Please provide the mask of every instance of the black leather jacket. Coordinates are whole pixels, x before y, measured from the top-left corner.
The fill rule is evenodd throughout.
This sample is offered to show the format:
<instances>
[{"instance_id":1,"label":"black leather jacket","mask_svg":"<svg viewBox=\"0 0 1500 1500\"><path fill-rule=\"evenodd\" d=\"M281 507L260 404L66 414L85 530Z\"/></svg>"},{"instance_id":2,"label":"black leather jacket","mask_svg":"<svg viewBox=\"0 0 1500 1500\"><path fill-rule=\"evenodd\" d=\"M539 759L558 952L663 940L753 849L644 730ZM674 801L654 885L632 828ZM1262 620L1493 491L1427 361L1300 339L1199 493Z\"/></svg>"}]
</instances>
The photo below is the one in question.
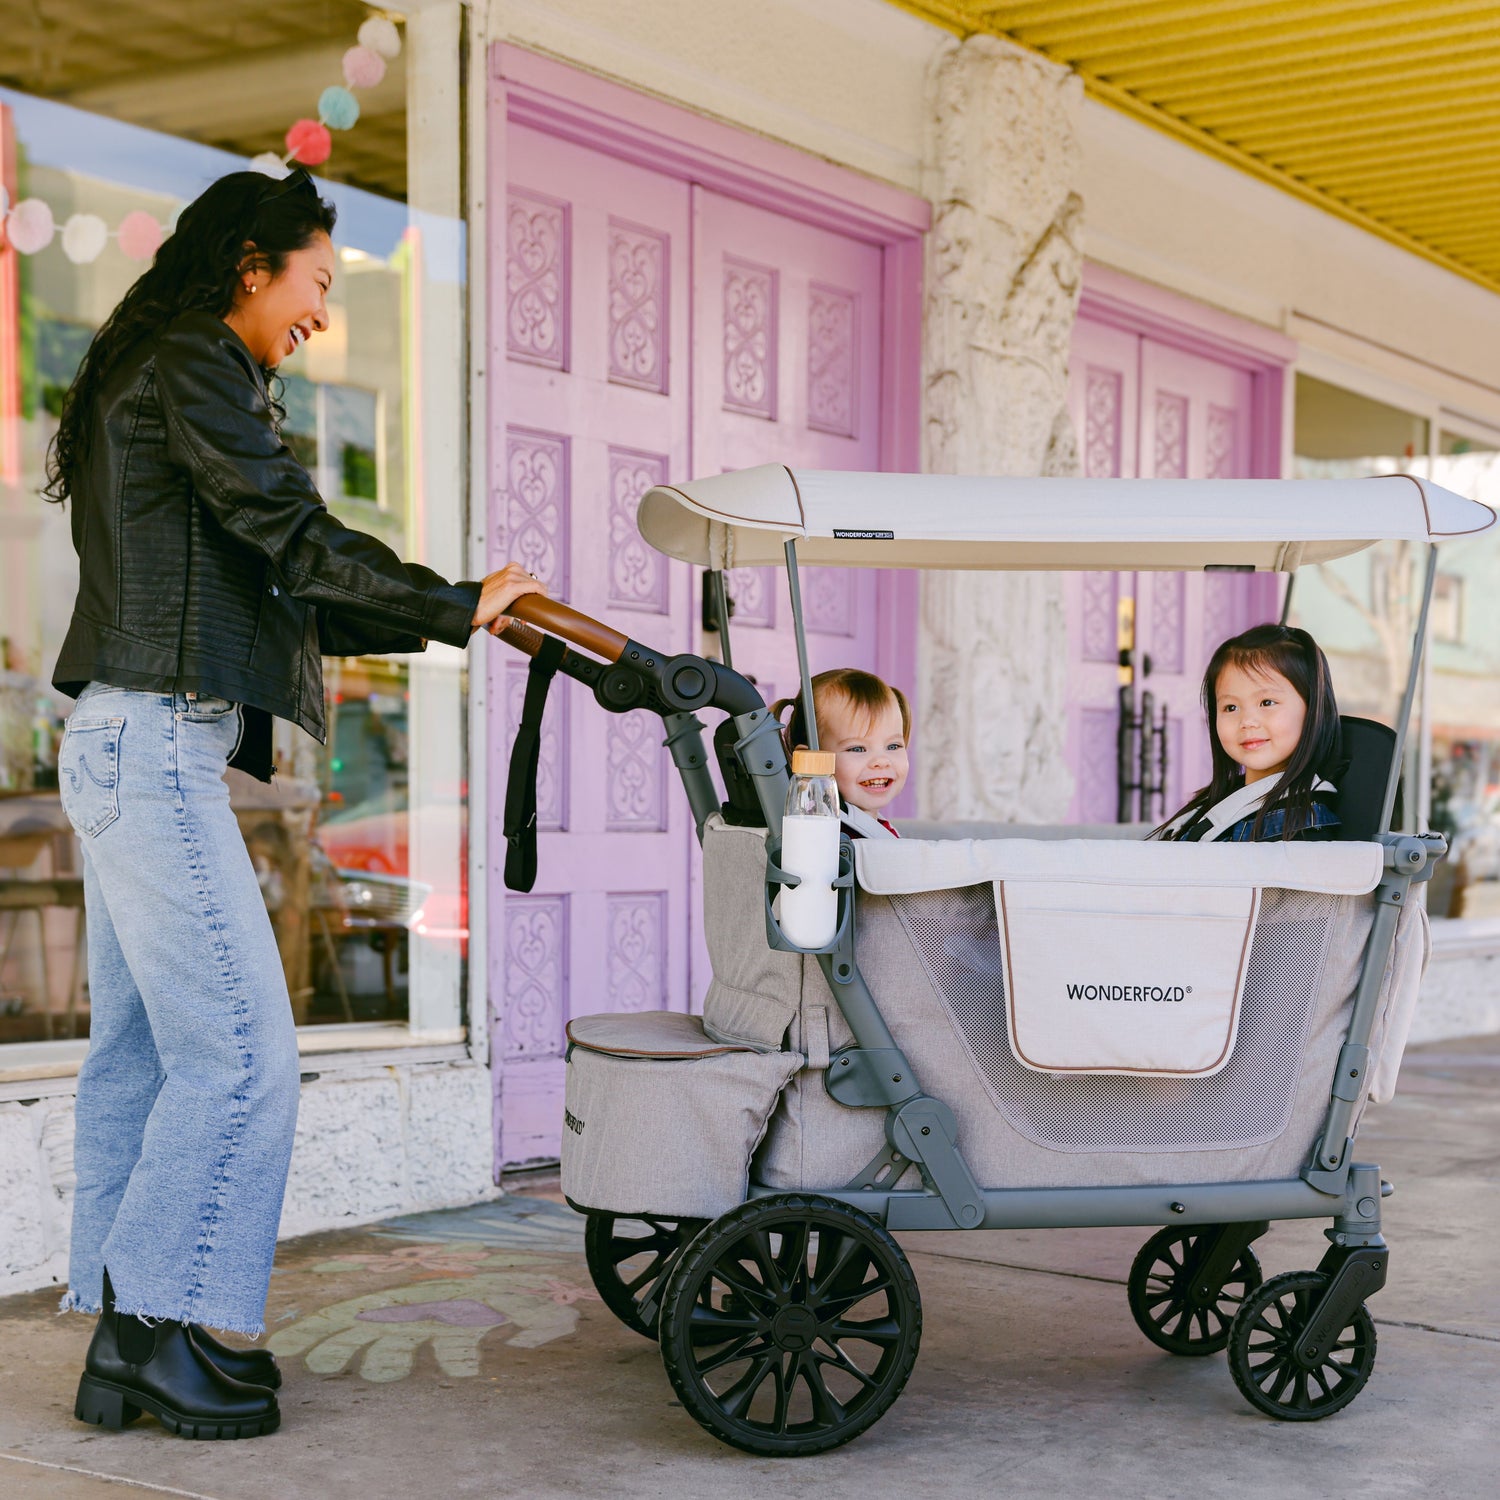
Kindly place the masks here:
<instances>
[{"instance_id":1,"label":"black leather jacket","mask_svg":"<svg viewBox=\"0 0 1500 1500\"><path fill-rule=\"evenodd\" d=\"M404 563L381 541L340 524L328 511L309 475L282 441L274 423L263 373L237 333L209 312L183 314L123 356L97 399L86 462L72 486L72 535L80 560L80 590L52 682L73 697L91 680L135 689L209 693L246 706L246 726L234 764L264 780L271 776L270 714L293 721L321 741L326 738L321 656L421 650L428 637L461 647L468 642L481 585L448 582L424 566Z\"/></svg>"}]
</instances>

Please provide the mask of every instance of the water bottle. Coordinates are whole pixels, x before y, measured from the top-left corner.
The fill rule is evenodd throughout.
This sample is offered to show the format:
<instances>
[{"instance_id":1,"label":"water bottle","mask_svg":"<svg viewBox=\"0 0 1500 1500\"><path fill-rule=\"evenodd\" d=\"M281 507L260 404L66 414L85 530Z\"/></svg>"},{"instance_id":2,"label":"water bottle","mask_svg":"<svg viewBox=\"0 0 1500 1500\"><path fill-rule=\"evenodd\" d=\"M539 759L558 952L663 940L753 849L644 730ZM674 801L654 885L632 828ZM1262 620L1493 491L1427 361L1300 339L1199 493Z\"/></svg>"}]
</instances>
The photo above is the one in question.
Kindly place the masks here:
<instances>
[{"instance_id":1,"label":"water bottle","mask_svg":"<svg viewBox=\"0 0 1500 1500\"><path fill-rule=\"evenodd\" d=\"M781 869L800 878L797 887L782 887L779 898L779 922L784 937L800 949L822 949L832 942L837 930L837 893L833 884L838 872L841 825L833 753L798 749L794 754L782 828Z\"/></svg>"}]
</instances>

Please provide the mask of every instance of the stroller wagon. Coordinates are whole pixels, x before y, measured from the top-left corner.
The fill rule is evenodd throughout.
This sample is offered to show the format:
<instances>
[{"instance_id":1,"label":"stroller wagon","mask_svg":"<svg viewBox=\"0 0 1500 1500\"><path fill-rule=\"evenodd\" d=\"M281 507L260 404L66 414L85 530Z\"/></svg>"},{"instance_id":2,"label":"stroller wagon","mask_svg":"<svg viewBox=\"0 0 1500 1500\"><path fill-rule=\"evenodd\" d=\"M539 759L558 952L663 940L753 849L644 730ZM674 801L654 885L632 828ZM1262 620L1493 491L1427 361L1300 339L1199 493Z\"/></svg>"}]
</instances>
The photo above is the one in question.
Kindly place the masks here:
<instances>
[{"instance_id":1,"label":"stroller wagon","mask_svg":"<svg viewBox=\"0 0 1500 1500\"><path fill-rule=\"evenodd\" d=\"M1428 548L1427 585L1398 729L1348 720L1339 843L1150 843L999 826L979 837L841 841L838 933L824 951L795 950L776 924L781 821L789 771L778 727L754 686L725 662L657 652L553 600L521 599L505 637L535 660L589 685L603 709L659 712L702 840L705 936L713 972L701 1017L672 1013L584 1016L570 1022L562 1179L566 1198L586 1214L589 1266L603 1300L628 1326L659 1340L666 1371L686 1410L721 1440L759 1455L805 1455L832 1449L870 1427L898 1397L916 1360L923 1313L913 1272L892 1231L1156 1225L1129 1272L1128 1305L1146 1338L1181 1356L1226 1351L1237 1387L1264 1414L1317 1420L1348 1405L1372 1373L1376 1333L1363 1301L1386 1280L1379 1167L1354 1160L1353 1140L1365 1102L1391 1097L1427 954L1426 917L1415 891L1446 850L1440 836L1390 833L1439 540L1492 526L1488 508L1405 476L1352 481L1073 481L796 472L772 465L647 492L638 510L641 535L665 554L706 567L705 588L720 590L727 567L787 563L808 723L813 723L797 565L1020 569L1294 570L1395 537ZM1319 1266L1263 1280L1252 1242L1280 1219L1331 1220ZM506 821L514 852L525 843L525 757L519 740ZM714 784L698 711L723 713L711 739L724 793Z\"/></svg>"}]
</instances>

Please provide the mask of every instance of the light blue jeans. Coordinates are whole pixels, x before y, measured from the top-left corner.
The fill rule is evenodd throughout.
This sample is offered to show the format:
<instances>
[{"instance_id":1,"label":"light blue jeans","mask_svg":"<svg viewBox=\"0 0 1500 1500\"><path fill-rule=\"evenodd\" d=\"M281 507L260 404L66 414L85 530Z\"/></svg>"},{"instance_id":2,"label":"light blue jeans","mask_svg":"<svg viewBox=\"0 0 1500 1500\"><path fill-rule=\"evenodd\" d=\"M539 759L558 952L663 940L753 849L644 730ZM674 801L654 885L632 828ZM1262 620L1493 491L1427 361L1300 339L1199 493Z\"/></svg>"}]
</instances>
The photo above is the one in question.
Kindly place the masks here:
<instances>
[{"instance_id":1,"label":"light blue jeans","mask_svg":"<svg viewBox=\"0 0 1500 1500\"><path fill-rule=\"evenodd\" d=\"M219 698L121 689L93 682L79 697L62 742L59 764L62 803L83 849L91 1011L90 1048L79 1075L74 1156L77 1181L65 1310L99 1311L106 1266L121 1312L259 1336L294 1136L299 1090L297 1041L282 966L263 899L222 778L241 732L241 710Z\"/></svg>"}]
</instances>

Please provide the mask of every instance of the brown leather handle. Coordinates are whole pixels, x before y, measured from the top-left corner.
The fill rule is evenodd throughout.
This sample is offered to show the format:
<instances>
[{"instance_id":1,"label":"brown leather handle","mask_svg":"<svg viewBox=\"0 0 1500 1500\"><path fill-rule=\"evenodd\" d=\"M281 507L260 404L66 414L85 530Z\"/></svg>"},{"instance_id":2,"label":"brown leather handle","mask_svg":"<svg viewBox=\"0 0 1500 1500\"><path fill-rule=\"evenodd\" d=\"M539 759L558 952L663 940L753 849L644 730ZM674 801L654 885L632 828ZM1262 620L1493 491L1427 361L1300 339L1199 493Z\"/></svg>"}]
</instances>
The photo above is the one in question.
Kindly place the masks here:
<instances>
[{"instance_id":1,"label":"brown leather handle","mask_svg":"<svg viewBox=\"0 0 1500 1500\"><path fill-rule=\"evenodd\" d=\"M535 657L540 649L545 637L543 633L516 619L511 619L504 629L497 632L497 637L529 657Z\"/></svg>"},{"instance_id":2,"label":"brown leather handle","mask_svg":"<svg viewBox=\"0 0 1500 1500\"><path fill-rule=\"evenodd\" d=\"M512 634L513 626L499 634L530 656L540 647L540 639L530 640L534 633L524 629L527 624L560 636L612 664L620 658L627 644L627 636L564 604L540 595L522 595L507 608L507 614L524 624Z\"/></svg>"}]
</instances>

